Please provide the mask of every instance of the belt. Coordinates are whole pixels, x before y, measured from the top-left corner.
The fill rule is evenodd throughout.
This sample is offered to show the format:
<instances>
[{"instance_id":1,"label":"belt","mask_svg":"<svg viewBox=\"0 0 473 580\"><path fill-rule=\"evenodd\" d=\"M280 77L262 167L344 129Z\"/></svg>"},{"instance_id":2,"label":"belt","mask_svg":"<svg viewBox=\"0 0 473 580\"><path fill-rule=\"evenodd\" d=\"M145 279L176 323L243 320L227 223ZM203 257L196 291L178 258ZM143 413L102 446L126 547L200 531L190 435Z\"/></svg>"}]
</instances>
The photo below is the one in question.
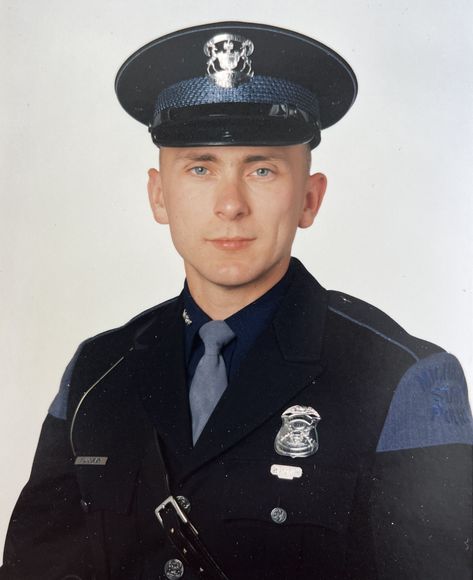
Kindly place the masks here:
<instances>
[{"instance_id":1,"label":"belt","mask_svg":"<svg viewBox=\"0 0 473 580\"><path fill-rule=\"evenodd\" d=\"M155 430L155 440L159 466L159 471L163 487L169 495L155 510L155 514L167 537L185 562L196 574L199 579L206 580L229 580L207 549L200 538L199 533L182 509L176 499L172 494L169 485L169 478L158 437Z\"/></svg>"}]
</instances>

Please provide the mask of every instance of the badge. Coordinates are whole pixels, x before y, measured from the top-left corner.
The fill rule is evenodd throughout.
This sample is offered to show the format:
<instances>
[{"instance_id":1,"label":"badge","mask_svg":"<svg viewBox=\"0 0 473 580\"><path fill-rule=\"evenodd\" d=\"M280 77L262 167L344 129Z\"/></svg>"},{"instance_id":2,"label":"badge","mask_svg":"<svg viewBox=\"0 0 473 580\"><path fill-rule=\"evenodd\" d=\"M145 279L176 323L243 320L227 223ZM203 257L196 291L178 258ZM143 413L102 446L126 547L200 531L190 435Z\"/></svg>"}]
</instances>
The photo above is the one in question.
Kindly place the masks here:
<instances>
[{"instance_id":1,"label":"badge","mask_svg":"<svg viewBox=\"0 0 473 580\"><path fill-rule=\"evenodd\" d=\"M288 456L292 458L305 457L315 454L319 447L318 438L316 427L321 418L319 414L312 407L306 406L296 405L289 408L281 415L282 425L276 437L274 446L275 450L279 455Z\"/></svg>"},{"instance_id":2,"label":"badge","mask_svg":"<svg viewBox=\"0 0 473 580\"><path fill-rule=\"evenodd\" d=\"M204 53L209 58L207 62L207 73L216 85L225 88L234 88L251 80L254 74L251 61L248 57L254 52L254 45L251 40L235 34L222 33L215 36L207 41L204 47Z\"/></svg>"}]
</instances>

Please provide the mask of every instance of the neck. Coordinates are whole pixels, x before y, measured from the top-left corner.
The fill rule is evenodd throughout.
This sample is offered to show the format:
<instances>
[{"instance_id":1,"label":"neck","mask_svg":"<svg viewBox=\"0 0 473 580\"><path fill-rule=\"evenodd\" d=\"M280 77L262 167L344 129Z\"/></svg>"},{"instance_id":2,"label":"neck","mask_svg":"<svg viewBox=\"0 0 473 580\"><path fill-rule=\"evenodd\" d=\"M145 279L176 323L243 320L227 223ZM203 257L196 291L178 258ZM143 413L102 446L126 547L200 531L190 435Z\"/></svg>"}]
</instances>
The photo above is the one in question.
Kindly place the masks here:
<instances>
[{"instance_id":1,"label":"neck","mask_svg":"<svg viewBox=\"0 0 473 580\"><path fill-rule=\"evenodd\" d=\"M194 300L203 311L213 320L223 320L231 316L259 298L279 282L284 276L289 266L289 260L286 260L276 271L272 271L258 279L238 286L227 286L216 284L193 275L186 267L187 283L191 294Z\"/></svg>"}]
</instances>

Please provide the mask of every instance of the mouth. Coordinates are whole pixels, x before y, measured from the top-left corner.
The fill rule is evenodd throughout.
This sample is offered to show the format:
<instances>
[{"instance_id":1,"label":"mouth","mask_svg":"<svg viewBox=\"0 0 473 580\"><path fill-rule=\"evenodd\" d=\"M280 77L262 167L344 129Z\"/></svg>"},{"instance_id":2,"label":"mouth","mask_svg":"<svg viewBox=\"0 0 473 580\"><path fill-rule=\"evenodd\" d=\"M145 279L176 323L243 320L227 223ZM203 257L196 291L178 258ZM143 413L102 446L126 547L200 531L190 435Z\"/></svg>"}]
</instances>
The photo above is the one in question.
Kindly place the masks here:
<instances>
[{"instance_id":1,"label":"mouth","mask_svg":"<svg viewBox=\"0 0 473 580\"><path fill-rule=\"evenodd\" d=\"M249 246L256 238L236 237L222 237L220 238L214 238L205 240L210 243L215 247L222 250L240 250L245 248Z\"/></svg>"}]
</instances>

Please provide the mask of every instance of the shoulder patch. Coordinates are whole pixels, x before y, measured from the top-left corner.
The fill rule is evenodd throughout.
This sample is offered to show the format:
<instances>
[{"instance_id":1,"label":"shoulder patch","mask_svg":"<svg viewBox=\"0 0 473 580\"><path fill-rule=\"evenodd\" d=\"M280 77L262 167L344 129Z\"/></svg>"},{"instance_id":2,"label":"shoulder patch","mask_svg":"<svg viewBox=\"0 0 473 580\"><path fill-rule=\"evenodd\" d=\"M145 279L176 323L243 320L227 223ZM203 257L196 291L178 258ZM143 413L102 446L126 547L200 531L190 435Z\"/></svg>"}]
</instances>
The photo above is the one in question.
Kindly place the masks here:
<instances>
[{"instance_id":1,"label":"shoulder patch","mask_svg":"<svg viewBox=\"0 0 473 580\"><path fill-rule=\"evenodd\" d=\"M378 452L417 448L456 443L473 444L473 421L468 399L468 393L465 378L459 362L453 355L446 353L438 353L421 360L409 368L397 386L377 447Z\"/></svg>"},{"instance_id":2,"label":"shoulder patch","mask_svg":"<svg viewBox=\"0 0 473 580\"><path fill-rule=\"evenodd\" d=\"M443 349L436 345L427 341L417 338L409 334L394 320L381 310L370 304L352 296L334 291L329 291L329 310L342 317L358 325L368 329L382 338L394 344L408 353L417 361L433 354L443 352Z\"/></svg>"}]
</instances>

